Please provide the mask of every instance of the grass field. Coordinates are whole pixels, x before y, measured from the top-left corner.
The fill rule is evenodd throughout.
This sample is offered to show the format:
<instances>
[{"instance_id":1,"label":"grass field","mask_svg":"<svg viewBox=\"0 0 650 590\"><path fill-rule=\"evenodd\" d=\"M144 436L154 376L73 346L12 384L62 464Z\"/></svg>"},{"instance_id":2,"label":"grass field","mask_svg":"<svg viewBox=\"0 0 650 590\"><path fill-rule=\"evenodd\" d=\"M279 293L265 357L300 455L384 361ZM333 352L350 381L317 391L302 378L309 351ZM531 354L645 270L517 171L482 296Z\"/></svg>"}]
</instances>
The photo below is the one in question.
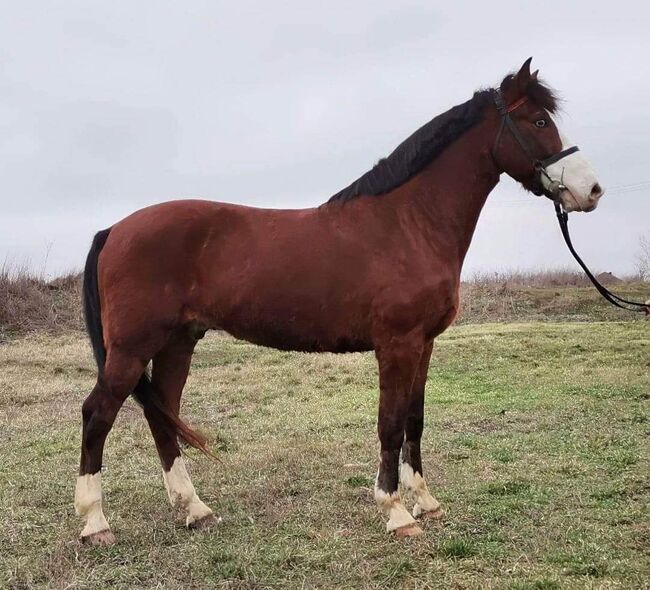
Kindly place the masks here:
<instances>
[{"instance_id":1,"label":"grass field","mask_svg":"<svg viewBox=\"0 0 650 590\"><path fill-rule=\"evenodd\" d=\"M169 508L153 444L139 407L127 402L106 445L104 476L105 511L119 542L111 548L83 548L76 539L81 526L71 507L79 450L80 406L95 377L87 342L79 335L31 336L0 345L0 588L478 588L543 589L568 588L648 588L650 583L649 464L650 324L642 321L627 323L549 323L464 325L449 330L437 343L427 385L427 419L423 441L426 474L432 490L448 511L442 524L427 524L424 536L400 541L387 535L371 495L377 454L375 429L377 392L373 355L307 355L275 352L217 335L208 336L198 348L184 399L183 416L211 436L222 460L218 465L190 451L189 469L200 496L223 517L223 525L209 532L187 532Z\"/></svg>"}]
</instances>

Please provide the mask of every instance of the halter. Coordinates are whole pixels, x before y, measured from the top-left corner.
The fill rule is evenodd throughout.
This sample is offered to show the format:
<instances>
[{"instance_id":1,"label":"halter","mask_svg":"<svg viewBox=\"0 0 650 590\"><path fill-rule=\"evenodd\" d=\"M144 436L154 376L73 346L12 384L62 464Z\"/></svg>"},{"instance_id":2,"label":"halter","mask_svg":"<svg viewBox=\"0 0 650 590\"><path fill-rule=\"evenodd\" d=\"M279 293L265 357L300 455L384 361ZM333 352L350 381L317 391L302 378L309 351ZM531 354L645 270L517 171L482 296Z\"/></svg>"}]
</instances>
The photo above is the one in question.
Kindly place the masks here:
<instances>
[{"instance_id":1,"label":"halter","mask_svg":"<svg viewBox=\"0 0 650 590\"><path fill-rule=\"evenodd\" d=\"M494 102L501 119L501 124L494 144L493 153L495 153L499 145L504 128L507 126L515 139L525 153L533 163L537 177L542 187L542 193L553 201L558 202L562 190L567 188L560 181L552 179L545 168L578 151L578 146L569 147L545 159L536 158L514 121L510 116L510 113L526 102L528 98L525 96L507 106L504 101L500 89L494 89Z\"/></svg>"},{"instance_id":2,"label":"halter","mask_svg":"<svg viewBox=\"0 0 650 590\"><path fill-rule=\"evenodd\" d=\"M537 177L542 187L542 194L553 200L557 216L563 237L571 253L600 294L610 303L622 309L630 311L644 312L650 316L650 304L632 301L621 297L612 292L599 282L575 250L570 237L568 226L568 215L561 203L560 192L568 188L560 182L551 178L546 169L550 165L579 150L577 146L567 148L545 159L536 158L511 117L510 113L526 102L528 97L524 96L509 105L505 105L500 89L494 89L494 101L501 118L501 124L497 135L492 153L493 157L499 145L503 130L507 126L517 142L533 163Z\"/></svg>"}]
</instances>

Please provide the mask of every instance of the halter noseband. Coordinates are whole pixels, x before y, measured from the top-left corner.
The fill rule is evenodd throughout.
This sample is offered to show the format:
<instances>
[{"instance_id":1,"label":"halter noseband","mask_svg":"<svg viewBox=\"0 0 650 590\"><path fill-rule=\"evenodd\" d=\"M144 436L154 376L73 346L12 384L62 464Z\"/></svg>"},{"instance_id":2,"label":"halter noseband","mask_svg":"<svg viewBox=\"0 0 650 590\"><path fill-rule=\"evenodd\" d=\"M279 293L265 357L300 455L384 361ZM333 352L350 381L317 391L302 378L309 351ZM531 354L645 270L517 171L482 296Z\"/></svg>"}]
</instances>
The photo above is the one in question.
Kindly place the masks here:
<instances>
[{"instance_id":1,"label":"halter noseband","mask_svg":"<svg viewBox=\"0 0 650 590\"><path fill-rule=\"evenodd\" d=\"M494 102L501 119L501 123L492 152L494 156L499 145L504 128L507 126L515 139L525 153L533 163L539 181L542 188L542 193L558 203L561 191L567 188L559 181L551 178L546 169L550 165L579 150L578 146L572 146L542 160L534 156L529 145L522 135L513 119L510 117L510 113L526 102L528 98L525 96L507 106L504 101L500 89L494 89Z\"/></svg>"}]
</instances>

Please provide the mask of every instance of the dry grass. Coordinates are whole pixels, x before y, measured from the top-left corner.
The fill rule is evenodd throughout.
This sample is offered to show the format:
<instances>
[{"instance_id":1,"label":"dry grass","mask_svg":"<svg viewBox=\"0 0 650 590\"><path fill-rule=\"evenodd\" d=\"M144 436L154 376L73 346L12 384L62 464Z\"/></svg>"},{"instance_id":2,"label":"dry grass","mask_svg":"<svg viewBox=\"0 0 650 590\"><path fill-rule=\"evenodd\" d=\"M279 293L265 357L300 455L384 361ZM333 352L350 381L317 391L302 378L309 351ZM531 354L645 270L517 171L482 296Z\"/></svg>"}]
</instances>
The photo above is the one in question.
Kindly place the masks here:
<instances>
[{"instance_id":1,"label":"dry grass","mask_svg":"<svg viewBox=\"0 0 650 590\"><path fill-rule=\"evenodd\" d=\"M36 276L24 267L13 268L5 266L0 269L0 342L12 336L35 332L60 333L67 330L78 330L82 329L81 302L80 298L81 286L81 274L71 273L48 282L41 277Z\"/></svg>"},{"instance_id":2,"label":"dry grass","mask_svg":"<svg viewBox=\"0 0 650 590\"><path fill-rule=\"evenodd\" d=\"M478 274L461 286L461 309L458 319L459 323L531 321L619 321L632 318L643 319L640 314L625 312L605 302L583 273L564 269L542 271L513 271ZM632 300L646 301L650 295L650 283L632 278L611 287L614 292Z\"/></svg>"},{"instance_id":3,"label":"dry grass","mask_svg":"<svg viewBox=\"0 0 650 590\"><path fill-rule=\"evenodd\" d=\"M474 274L468 282L469 284L485 286L487 285L531 288L564 287L587 287L592 285L583 272L567 268L558 268L556 269L532 270L523 270L511 269L503 271L487 272L479 272Z\"/></svg>"},{"instance_id":4,"label":"dry grass","mask_svg":"<svg viewBox=\"0 0 650 590\"><path fill-rule=\"evenodd\" d=\"M376 457L376 369L372 355L310 355L275 352L217 335L208 336L198 347L184 399L183 415L211 436L222 460L217 466L196 454L188 464L200 496L225 519L221 528L205 533L187 532L168 507L154 446L139 408L128 402L106 444L104 482L107 515L119 540L115 548L81 548L76 538L81 525L71 509L79 446L80 407L94 380L92 358L85 339L76 334L53 336L35 334L0 347L0 588L163 588L168 589L241 588L507 588L514 590L573 588L645 588L650 577L648 503L650 498L648 408L650 342L646 323L564 323L464 326L451 329L438 342L427 385L427 418L424 439L425 469L432 488L449 512L444 524L428 524L424 536L401 542L386 535L371 496Z\"/></svg>"}]
</instances>

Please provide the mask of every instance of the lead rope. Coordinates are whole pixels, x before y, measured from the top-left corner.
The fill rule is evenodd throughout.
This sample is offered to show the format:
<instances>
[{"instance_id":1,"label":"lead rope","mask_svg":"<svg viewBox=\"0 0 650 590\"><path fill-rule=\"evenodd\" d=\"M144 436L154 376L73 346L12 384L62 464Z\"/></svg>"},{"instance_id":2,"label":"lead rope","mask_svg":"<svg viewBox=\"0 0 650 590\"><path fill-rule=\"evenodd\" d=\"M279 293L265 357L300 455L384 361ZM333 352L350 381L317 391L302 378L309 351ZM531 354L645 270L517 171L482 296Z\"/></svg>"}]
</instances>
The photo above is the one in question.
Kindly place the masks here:
<instances>
[{"instance_id":1,"label":"lead rope","mask_svg":"<svg viewBox=\"0 0 650 590\"><path fill-rule=\"evenodd\" d=\"M556 213L564 239L571 253L599 293L610 303L622 309L634 312L644 312L650 316L650 304L632 301L623 298L610 291L598 281L577 253L572 243L569 232L568 225L568 216L567 212L563 210L560 204L556 201L554 204Z\"/></svg>"}]
</instances>

